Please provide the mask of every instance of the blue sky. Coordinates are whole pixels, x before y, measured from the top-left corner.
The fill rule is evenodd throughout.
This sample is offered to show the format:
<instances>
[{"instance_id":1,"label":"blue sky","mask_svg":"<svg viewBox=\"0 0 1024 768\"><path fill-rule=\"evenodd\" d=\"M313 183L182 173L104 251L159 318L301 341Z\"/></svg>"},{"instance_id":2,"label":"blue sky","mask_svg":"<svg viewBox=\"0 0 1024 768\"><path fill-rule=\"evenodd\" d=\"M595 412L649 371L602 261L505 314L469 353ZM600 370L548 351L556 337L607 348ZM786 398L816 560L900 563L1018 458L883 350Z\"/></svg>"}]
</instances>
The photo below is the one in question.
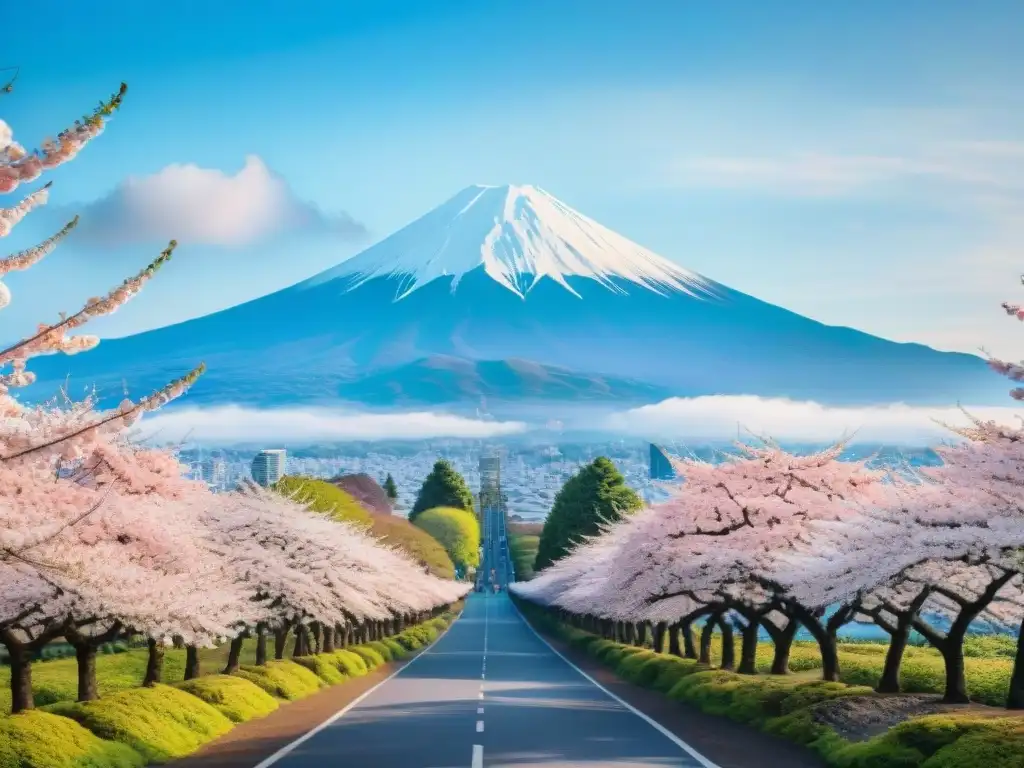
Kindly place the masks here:
<instances>
[{"instance_id":1,"label":"blue sky","mask_svg":"<svg viewBox=\"0 0 1024 768\"><path fill-rule=\"evenodd\" d=\"M35 214L3 242L11 251L43 238L62 215L81 210L84 229L35 270L6 278L15 296L0 333L12 337L111 286L157 253L165 240L160 195L179 192L164 213L184 233L176 258L140 298L95 328L104 335L120 335L222 308L298 281L353 254L471 184L536 183L600 222L710 278L821 320L949 349L987 348L1015 357L1019 328L999 312L998 301L1022 298L1024 216L1024 5L1010 1L714 2L369 2L92 2L88 7L56 0L34 33L8 37L0 63L22 67L14 93L0 99L0 116L26 146L52 135L125 80L131 87L122 112L80 158L49 175L55 184L46 215ZM215 186L238 205L217 219L226 229L201 226L204 197L188 193L192 184ZM142 213L117 231L103 232L107 223Z\"/></svg>"}]
</instances>

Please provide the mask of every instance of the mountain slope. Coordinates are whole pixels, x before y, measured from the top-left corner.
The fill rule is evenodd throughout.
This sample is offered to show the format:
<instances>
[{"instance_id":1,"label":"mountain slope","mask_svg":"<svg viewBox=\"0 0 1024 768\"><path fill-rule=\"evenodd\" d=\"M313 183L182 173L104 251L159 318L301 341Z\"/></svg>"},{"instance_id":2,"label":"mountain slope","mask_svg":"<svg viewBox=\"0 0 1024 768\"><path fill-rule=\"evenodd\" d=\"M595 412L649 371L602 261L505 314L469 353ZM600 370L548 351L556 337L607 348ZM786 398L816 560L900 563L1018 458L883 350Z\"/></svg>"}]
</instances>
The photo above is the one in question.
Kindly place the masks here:
<instances>
[{"instance_id":1,"label":"mountain slope","mask_svg":"<svg viewBox=\"0 0 1024 768\"><path fill-rule=\"evenodd\" d=\"M90 354L32 361L40 381L36 394L50 394L71 373L73 386L96 383L112 398L121 398L123 380L135 395L154 389L204 359L210 369L190 394L190 401L269 405L350 399L369 404L434 403L487 398L577 400L583 391L625 401L658 400L670 395L744 394L814 400L825 404L863 404L900 401L920 404L1005 403L1005 385L976 356L938 352L922 345L894 343L847 328L826 326L691 273L604 228L536 189L472 187L358 256L305 282L228 310L125 339L105 341Z\"/></svg>"}]
</instances>

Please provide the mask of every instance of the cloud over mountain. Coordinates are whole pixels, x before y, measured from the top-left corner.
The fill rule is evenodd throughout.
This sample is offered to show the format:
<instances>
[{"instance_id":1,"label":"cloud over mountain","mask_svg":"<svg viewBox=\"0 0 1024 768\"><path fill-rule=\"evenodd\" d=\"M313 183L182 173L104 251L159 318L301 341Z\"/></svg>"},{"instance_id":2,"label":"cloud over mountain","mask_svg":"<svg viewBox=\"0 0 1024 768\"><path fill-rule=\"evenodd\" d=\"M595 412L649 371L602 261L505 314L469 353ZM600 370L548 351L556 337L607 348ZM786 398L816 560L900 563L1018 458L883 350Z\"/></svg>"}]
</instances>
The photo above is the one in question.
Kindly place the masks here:
<instances>
[{"instance_id":1,"label":"cloud over mountain","mask_svg":"<svg viewBox=\"0 0 1024 768\"><path fill-rule=\"evenodd\" d=\"M605 420L605 428L616 432L640 436L651 440L729 439L744 431L781 440L828 442L853 435L856 442L890 442L909 445L930 444L955 437L943 424L966 427L969 423L965 411L975 418L1006 424L1016 424L1024 409L1009 407L965 406L964 410L953 407L910 406L901 402L862 407L831 407L815 402L743 395L674 398L613 414Z\"/></svg>"},{"instance_id":2,"label":"cloud over mountain","mask_svg":"<svg viewBox=\"0 0 1024 768\"><path fill-rule=\"evenodd\" d=\"M250 154L241 169L232 175L217 169L202 168L193 164L173 164L148 177L128 177L109 194L81 210L82 220L77 237L102 245L114 245L175 239L183 243L238 247L288 231L331 233L347 238L358 238L366 233L365 227L347 213L324 213L315 204L299 199L283 179L271 171L259 157Z\"/></svg>"},{"instance_id":3,"label":"cloud over mountain","mask_svg":"<svg viewBox=\"0 0 1024 768\"><path fill-rule=\"evenodd\" d=\"M479 438L484 439L516 434L527 429L524 423L512 421L487 421L434 412L409 412L373 413L324 408L288 408L266 409L246 408L232 405L220 407L168 409L145 419L140 426L140 438L176 442L187 438L190 442L216 444L235 444L265 442L279 444L326 441L452 438Z\"/></svg>"}]
</instances>

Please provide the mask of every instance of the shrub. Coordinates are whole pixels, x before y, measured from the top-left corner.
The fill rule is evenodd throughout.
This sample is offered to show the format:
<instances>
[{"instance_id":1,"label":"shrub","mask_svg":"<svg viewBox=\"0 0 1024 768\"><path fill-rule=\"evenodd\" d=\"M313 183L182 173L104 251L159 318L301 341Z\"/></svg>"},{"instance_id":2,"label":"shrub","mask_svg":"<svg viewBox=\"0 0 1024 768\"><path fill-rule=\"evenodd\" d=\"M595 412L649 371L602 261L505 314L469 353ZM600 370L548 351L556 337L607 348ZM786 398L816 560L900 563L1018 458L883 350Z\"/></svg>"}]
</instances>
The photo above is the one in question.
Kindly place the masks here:
<instances>
[{"instance_id":1,"label":"shrub","mask_svg":"<svg viewBox=\"0 0 1024 768\"><path fill-rule=\"evenodd\" d=\"M638 682L637 677L644 664L656 658L656 654L652 651L644 650L624 656L616 668L617 673L626 680L630 682Z\"/></svg>"},{"instance_id":2,"label":"shrub","mask_svg":"<svg viewBox=\"0 0 1024 768\"><path fill-rule=\"evenodd\" d=\"M274 489L286 496L294 498L297 502L308 505L313 511L324 513L336 521L353 523L368 529L372 524L372 518L369 512L351 495L337 486L324 480L307 477L289 475L284 477L274 485Z\"/></svg>"},{"instance_id":3,"label":"shrub","mask_svg":"<svg viewBox=\"0 0 1024 768\"><path fill-rule=\"evenodd\" d=\"M435 507L424 511L415 518L415 525L429 534L445 548L454 565L464 570L471 567L476 568L480 563L480 525L474 512L452 507Z\"/></svg>"},{"instance_id":4,"label":"shrub","mask_svg":"<svg viewBox=\"0 0 1024 768\"><path fill-rule=\"evenodd\" d=\"M340 649L327 656L338 668L342 673L350 677L358 677L366 675L369 671L366 663L360 655L348 649Z\"/></svg>"},{"instance_id":5,"label":"shrub","mask_svg":"<svg viewBox=\"0 0 1024 768\"><path fill-rule=\"evenodd\" d=\"M234 674L253 683L275 697L291 701L303 698L316 692L325 685L317 675L300 665L287 660L269 662L264 666L243 666Z\"/></svg>"},{"instance_id":6,"label":"shrub","mask_svg":"<svg viewBox=\"0 0 1024 768\"><path fill-rule=\"evenodd\" d=\"M127 745L103 740L72 720L42 711L31 711L0 719L0 768L44 767L49 768L140 768L147 762L140 754Z\"/></svg>"},{"instance_id":7,"label":"shrub","mask_svg":"<svg viewBox=\"0 0 1024 768\"><path fill-rule=\"evenodd\" d=\"M369 671L385 664L384 658L375 650L365 645L352 646L349 650L362 658Z\"/></svg>"},{"instance_id":8,"label":"shrub","mask_svg":"<svg viewBox=\"0 0 1024 768\"><path fill-rule=\"evenodd\" d=\"M369 648L375 651L383 658L384 662L388 662L392 661L394 657L389 646L381 641L372 641L365 644L365 647Z\"/></svg>"},{"instance_id":9,"label":"shrub","mask_svg":"<svg viewBox=\"0 0 1024 768\"><path fill-rule=\"evenodd\" d=\"M174 686L212 705L234 722L244 722L266 716L278 708L278 701L263 689L251 682L238 676L222 675L212 675L174 684Z\"/></svg>"},{"instance_id":10,"label":"shrub","mask_svg":"<svg viewBox=\"0 0 1024 768\"><path fill-rule=\"evenodd\" d=\"M83 703L62 702L51 706L50 711L72 719L103 739L128 745L151 763L160 763L189 754L204 744L228 732L233 726L231 720L216 708L196 697L174 687L159 685L151 688L140 688L114 694L99 700Z\"/></svg>"},{"instance_id":11,"label":"shrub","mask_svg":"<svg viewBox=\"0 0 1024 768\"><path fill-rule=\"evenodd\" d=\"M335 685L344 681L347 676L342 673L338 667L331 659L327 658L322 654L304 656L291 659L294 663L312 672L321 680L329 685Z\"/></svg>"},{"instance_id":12,"label":"shrub","mask_svg":"<svg viewBox=\"0 0 1024 768\"><path fill-rule=\"evenodd\" d=\"M455 575L454 564L442 545L426 532L418 528L406 519L395 515L374 515L372 522L372 534L376 537L384 539L385 543L395 545L402 549L417 562L428 569L434 575L444 579L453 579Z\"/></svg>"},{"instance_id":13,"label":"shrub","mask_svg":"<svg viewBox=\"0 0 1024 768\"><path fill-rule=\"evenodd\" d=\"M391 637L389 637L379 641L388 648L392 659L400 659L407 655L407 651L398 641Z\"/></svg>"}]
</instances>

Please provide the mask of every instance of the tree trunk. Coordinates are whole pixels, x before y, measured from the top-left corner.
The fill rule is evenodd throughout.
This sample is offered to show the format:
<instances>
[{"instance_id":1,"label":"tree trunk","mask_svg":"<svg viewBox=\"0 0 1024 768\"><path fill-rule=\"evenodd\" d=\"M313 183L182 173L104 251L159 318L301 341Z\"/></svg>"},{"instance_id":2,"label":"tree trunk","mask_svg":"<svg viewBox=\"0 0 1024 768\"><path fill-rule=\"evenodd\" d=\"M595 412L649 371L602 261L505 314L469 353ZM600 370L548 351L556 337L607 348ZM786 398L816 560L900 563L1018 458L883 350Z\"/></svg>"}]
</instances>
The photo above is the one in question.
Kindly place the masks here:
<instances>
[{"instance_id":1,"label":"tree trunk","mask_svg":"<svg viewBox=\"0 0 1024 768\"><path fill-rule=\"evenodd\" d=\"M711 650L713 635L713 629L717 619L717 615L710 615L707 619L702 628L700 639L700 650L698 659L698 663L710 666L711 662Z\"/></svg>"},{"instance_id":2,"label":"tree trunk","mask_svg":"<svg viewBox=\"0 0 1024 768\"><path fill-rule=\"evenodd\" d=\"M636 639L636 625L631 622L627 622L625 625L625 643L632 646L637 644Z\"/></svg>"},{"instance_id":3,"label":"tree trunk","mask_svg":"<svg viewBox=\"0 0 1024 768\"><path fill-rule=\"evenodd\" d=\"M323 626L323 637L322 652L326 654L335 652L335 636L338 629L334 626Z\"/></svg>"},{"instance_id":4,"label":"tree trunk","mask_svg":"<svg viewBox=\"0 0 1024 768\"><path fill-rule=\"evenodd\" d=\"M288 632L289 631L287 626L274 629L274 656L276 660L282 660L284 657Z\"/></svg>"},{"instance_id":5,"label":"tree trunk","mask_svg":"<svg viewBox=\"0 0 1024 768\"><path fill-rule=\"evenodd\" d=\"M165 652L163 643L158 641L153 638L148 638L147 643L148 654L146 670L143 683L143 687L151 687L162 682Z\"/></svg>"},{"instance_id":6,"label":"tree trunk","mask_svg":"<svg viewBox=\"0 0 1024 768\"><path fill-rule=\"evenodd\" d=\"M78 686L77 701L82 702L92 701L99 698L96 670L97 647L90 641L75 643L78 678Z\"/></svg>"},{"instance_id":7,"label":"tree trunk","mask_svg":"<svg viewBox=\"0 0 1024 768\"><path fill-rule=\"evenodd\" d=\"M637 632L637 644L641 646L645 646L647 642L648 630L648 626L647 622L642 622L638 625Z\"/></svg>"},{"instance_id":8,"label":"tree trunk","mask_svg":"<svg viewBox=\"0 0 1024 768\"><path fill-rule=\"evenodd\" d=\"M835 635L827 631L818 617L814 616L811 612L801 606L794 606L794 615L810 632L819 646L820 653L822 658L822 679L831 682L839 682L839 666L837 646Z\"/></svg>"},{"instance_id":9,"label":"tree trunk","mask_svg":"<svg viewBox=\"0 0 1024 768\"><path fill-rule=\"evenodd\" d=\"M231 640L227 661L223 674L229 675L238 670L240 663L240 657L246 636L245 632L240 634Z\"/></svg>"},{"instance_id":10,"label":"tree trunk","mask_svg":"<svg viewBox=\"0 0 1024 768\"><path fill-rule=\"evenodd\" d=\"M789 673L789 662L793 642L799 628L797 621L790 619L785 628L770 632L774 648L773 660L771 670L771 675L785 675Z\"/></svg>"},{"instance_id":11,"label":"tree trunk","mask_svg":"<svg viewBox=\"0 0 1024 768\"><path fill-rule=\"evenodd\" d=\"M945 666L945 689L942 701L946 703L969 703L970 699L967 693L963 647L963 638L961 637L953 641L948 642L941 651Z\"/></svg>"},{"instance_id":12,"label":"tree trunk","mask_svg":"<svg viewBox=\"0 0 1024 768\"><path fill-rule=\"evenodd\" d=\"M1007 709L1014 710L1024 710L1024 622L1018 631L1018 639L1013 670L1007 702Z\"/></svg>"},{"instance_id":13,"label":"tree trunk","mask_svg":"<svg viewBox=\"0 0 1024 768\"><path fill-rule=\"evenodd\" d=\"M654 651L657 653L664 653L665 649L665 645L667 626L665 622L660 622L655 625L653 632L653 641Z\"/></svg>"},{"instance_id":14,"label":"tree trunk","mask_svg":"<svg viewBox=\"0 0 1024 768\"><path fill-rule=\"evenodd\" d=\"M679 626L679 633L683 642L683 652L682 656L685 658L696 660L698 655L694 641L692 625L692 621L684 621Z\"/></svg>"},{"instance_id":15,"label":"tree trunk","mask_svg":"<svg viewBox=\"0 0 1024 768\"><path fill-rule=\"evenodd\" d=\"M293 658L303 657L309 655L309 629L307 625L303 624L299 624L295 629L294 633Z\"/></svg>"},{"instance_id":16,"label":"tree trunk","mask_svg":"<svg viewBox=\"0 0 1024 768\"><path fill-rule=\"evenodd\" d=\"M32 681L32 654L27 645L10 643L5 643L9 655L10 671L11 713L15 714L35 708Z\"/></svg>"},{"instance_id":17,"label":"tree trunk","mask_svg":"<svg viewBox=\"0 0 1024 768\"><path fill-rule=\"evenodd\" d=\"M257 625L256 634L256 643L255 662L256 666L265 666L267 662L267 640L266 627L261 623Z\"/></svg>"},{"instance_id":18,"label":"tree trunk","mask_svg":"<svg viewBox=\"0 0 1024 768\"><path fill-rule=\"evenodd\" d=\"M722 657L720 667L721 670L731 671L735 669L735 642L733 628L730 622L724 617L719 617L718 624L722 633Z\"/></svg>"},{"instance_id":19,"label":"tree trunk","mask_svg":"<svg viewBox=\"0 0 1024 768\"><path fill-rule=\"evenodd\" d=\"M323 633L320 623L315 623L312 628L313 649L312 649L314 654L320 654L322 651L322 643Z\"/></svg>"},{"instance_id":20,"label":"tree trunk","mask_svg":"<svg viewBox=\"0 0 1024 768\"><path fill-rule=\"evenodd\" d=\"M742 639L740 664L737 671L741 674L752 675L757 675L757 666L756 657L758 646L758 637L759 625L755 619L747 622L742 631Z\"/></svg>"},{"instance_id":21,"label":"tree trunk","mask_svg":"<svg viewBox=\"0 0 1024 768\"><path fill-rule=\"evenodd\" d=\"M877 686L877 691L881 693L899 693L901 689L900 682L900 676L901 664L908 644L911 627L911 621L900 615L895 631L890 636L890 641L887 651L883 671Z\"/></svg>"},{"instance_id":22,"label":"tree trunk","mask_svg":"<svg viewBox=\"0 0 1024 768\"><path fill-rule=\"evenodd\" d=\"M186 659L184 675L185 681L195 679L201 676L201 664L198 649L195 645L188 645L186 648Z\"/></svg>"}]
</instances>

